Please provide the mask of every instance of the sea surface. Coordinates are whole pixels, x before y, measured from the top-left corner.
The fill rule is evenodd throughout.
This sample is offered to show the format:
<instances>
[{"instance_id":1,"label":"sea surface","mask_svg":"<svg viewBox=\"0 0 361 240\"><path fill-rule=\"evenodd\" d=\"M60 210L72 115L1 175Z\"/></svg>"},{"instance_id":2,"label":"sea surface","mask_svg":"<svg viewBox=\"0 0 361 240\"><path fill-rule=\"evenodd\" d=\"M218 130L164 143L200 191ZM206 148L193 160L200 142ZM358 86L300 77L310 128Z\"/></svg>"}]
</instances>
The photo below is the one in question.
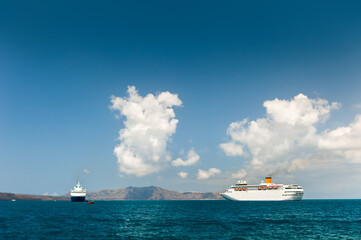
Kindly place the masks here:
<instances>
[{"instance_id":1,"label":"sea surface","mask_svg":"<svg viewBox=\"0 0 361 240\"><path fill-rule=\"evenodd\" d=\"M361 200L303 200L298 202L242 202L220 201L96 201L93 205L85 203L74 203L62 201L50 201L46 202L30 201L0 202L0 239L361 239Z\"/></svg>"}]
</instances>

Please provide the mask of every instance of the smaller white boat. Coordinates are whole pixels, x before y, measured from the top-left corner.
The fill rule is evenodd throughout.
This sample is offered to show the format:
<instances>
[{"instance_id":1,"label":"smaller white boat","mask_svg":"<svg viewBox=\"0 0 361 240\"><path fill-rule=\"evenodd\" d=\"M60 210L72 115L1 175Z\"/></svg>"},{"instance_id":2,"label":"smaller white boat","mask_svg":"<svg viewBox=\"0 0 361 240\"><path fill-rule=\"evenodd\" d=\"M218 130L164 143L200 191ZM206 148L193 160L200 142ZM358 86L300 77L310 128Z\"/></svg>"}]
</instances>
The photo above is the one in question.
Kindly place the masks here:
<instances>
[{"instance_id":1,"label":"smaller white boat","mask_svg":"<svg viewBox=\"0 0 361 240\"><path fill-rule=\"evenodd\" d=\"M78 183L73 189L72 188L70 192L71 198L71 202L85 202L86 193L86 189L83 189L79 182Z\"/></svg>"}]
</instances>

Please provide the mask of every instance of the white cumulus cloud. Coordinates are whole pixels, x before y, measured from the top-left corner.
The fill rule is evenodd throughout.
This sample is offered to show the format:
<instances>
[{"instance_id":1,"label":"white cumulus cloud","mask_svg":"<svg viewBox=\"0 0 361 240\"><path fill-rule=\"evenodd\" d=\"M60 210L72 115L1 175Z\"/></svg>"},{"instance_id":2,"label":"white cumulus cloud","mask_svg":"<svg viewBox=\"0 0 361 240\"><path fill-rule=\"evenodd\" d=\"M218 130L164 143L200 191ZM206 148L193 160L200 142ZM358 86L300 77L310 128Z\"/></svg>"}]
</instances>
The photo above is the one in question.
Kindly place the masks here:
<instances>
[{"instance_id":1,"label":"white cumulus cloud","mask_svg":"<svg viewBox=\"0 0 361 240\"><path fill-rule=\"evenodd\" d=\"M188 174L189 173L185 172L182 171L177 174L177 175L181 177L182 179L187 178Z\"/></svg>"},{"instance_id":2,"label":"white cumulus cloud","mask_svg":"<svg viewBox=\"0 0 361 240\"><path fill-rule=\"evenodd\" d=\"M235 143L236 142L227 142L229 143L224 143L220 144L221 149L223 149L226 155L229 156L242 156L243 154L243 146Z\"/></svg>"},{"instance_id":3,"label":"white cumulus cloud","mask_svg":"<svg viewBox=\"0 0 361 240\"><path fill-rule=\"evenodd\" d=\"M163 92L156 95L149 94L144 97L140 96L133 85L128 88L128 97L118 97L112 96L111 101L111 109L118 111L120 117L125 117L124 126L119 132L119 137L120 143L114 149L114 153L118 160L119 170L127 174L133 174L139 177L153 173L158 172L163 168L171 161L171 157L166 148L171 136L175 133L178 121L175 117L173 107L180 106L182 103L177 94L173 94L168 92Z\"/></svg>"},{"instance_id":4,"label":"white cumulus cloud","mask_svg":"<svg viewBox=\"0 0 361 240\"><path fill-rule=\"evenodd\" d=\"M208 171L199 169L198 171L197 178L199 180L204 180L214 176L221 173L221 170L220 170L216 168L210 168Z\"/></svg>"},{"instance_id":5,"label":"white cumulus cloud","mask_svg":"<svg viewBox=\"0 0 361 240\"><path fill-rule=\"evenodd\" d=\"M248 168L257 174L270 174L281 170L288 173L298 170L309 169L314 169L327 164L335 164L347 161L349 163L361 163L361 115L356 116L355 120L347 126L342 126L331 130L329 129L321 131L317 128L322 124L330 117L331 111L340 108L341 104L334 102L330 103L324 99L311 99L301 93L290 100L283 100L277 99L265 101L263 105L266 109L267 116L251 121L247 119L231 123L228 128L227 133L230 137L230 141L219 145L227 156L237 156L250 157L250 161L246 164Z\"/></svg>"},{"instance_id":6,"label":"white cumulus cloud","mask_svg":"<svg viewBox=\"0 0 361 240\"><path fill-rule=\"evenodd\" d=\"M347 126L343 126L332 130L327 130L321 133L319 139L318 144L318 148L321 150L330 152L331 150L335 154L339 155L341 157L349 160L353 163L361 163L361 115L357 115L352 123Z\"/></svg>"},{"instance_id":7,"label":"white cumulus cloud","mask_svg":"<svg viewBox=\"0 0 361 240\"><path fill-rule=\"evenodd\" d=\"M190 166L196 164L199 160L200 158L198 154L192 149L188 152L187 157L187 158L188 159L184 160L180 158L175 159L177 160L172 161L172 165L175 166Z\"/></svg>"},{"instance_id":8,"label":"white cumulus cloud","mask_svg":"<svg viewBox=\"0 0 361 240\"><path fill-rule=\"evenodd\" d=\"M237 179L242 179L247 175L247 171L243 169L241 169L235 173L232 174L231 177Z\"/></svg>"},{"instance_id":9,"label":"white cumulus cloud","mask_svg":"<svg viewBox=\"0 0 361 240\"><path fill-rule=\"evenodd\" d=\"M293 100L279 100L277 97L276 99L264 102L264 107L266 108L268 116L276 122L285 124L293 126L296 125L303 125L308 126L314 124L318 122L323 122L328 119L331 110L339 108L340 104L336 102L329 104L327 100L323 99L311 99L306 96L302 94L298 94Z\"/></svg>"}]
</instances>

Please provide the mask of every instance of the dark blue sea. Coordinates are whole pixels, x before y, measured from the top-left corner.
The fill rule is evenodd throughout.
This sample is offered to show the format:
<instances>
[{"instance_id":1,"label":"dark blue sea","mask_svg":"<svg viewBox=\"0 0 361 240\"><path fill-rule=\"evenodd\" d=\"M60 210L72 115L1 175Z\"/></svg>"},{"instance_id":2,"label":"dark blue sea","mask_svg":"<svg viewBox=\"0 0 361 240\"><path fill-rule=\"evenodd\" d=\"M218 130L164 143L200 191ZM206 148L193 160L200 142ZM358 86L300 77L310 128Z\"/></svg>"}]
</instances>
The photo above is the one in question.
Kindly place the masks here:
<instances>
[{"instance_id":1,"label":"dark blue sea","mask_svg":"<svg viewBox=\"0 0 361 240\"><path fill-rule=\"evenodd\" d=\"M94 205L59 201L49 202L26 201L6 202L0 202L0 239L361 239L361 200L303 200L299 202L242 202L220 201L96 201Z\"/></svg>"}]
</instances>

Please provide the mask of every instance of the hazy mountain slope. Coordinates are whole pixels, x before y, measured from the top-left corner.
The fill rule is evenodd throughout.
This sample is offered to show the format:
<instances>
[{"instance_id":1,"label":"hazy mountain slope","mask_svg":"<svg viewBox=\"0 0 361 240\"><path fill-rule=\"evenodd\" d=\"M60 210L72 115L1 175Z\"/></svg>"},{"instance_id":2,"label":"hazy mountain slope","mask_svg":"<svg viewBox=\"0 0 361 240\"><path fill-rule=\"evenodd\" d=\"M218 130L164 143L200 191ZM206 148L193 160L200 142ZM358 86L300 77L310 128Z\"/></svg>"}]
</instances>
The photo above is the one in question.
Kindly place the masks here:
<instances>
[{"instance_id":1,"label":"hazy mountain slope","mask_svg":"<svg viewBox=\"0 0 361 240\"><path fill-rule=\"evenodd\" d=\"M86 198L88 200L225 200L216 192L180 192L163 189L159 187L153 186L148 187L130 187L119 189L108 190L92 191L88 191ZM19 200L37 200L42 201L65 200L70 201L70 193L59 197L39 195L13 194L15 193L0 193L0 201L11 201L12 199Z\"/></svg>"},{"instance_id":2,"label":"hazy mountain slope","mask_svg":"<svg viewBox=\"0 0 361 240\"><path fill-rule=\"evenodd\" d=\"M159 187L153 186L148 187L129 187L121 189L108 190L94 191L89 191L87 194L87 199L98 200L223 200L223 198L217 193L210 192L206 193L192 192L179 192L163 189Z\"/></svg>"},{"instance_id":3,"label":"hazy mountain slope","mask_svg":"<svg viewBox=\"0 0 361 240\"><path fill-rule=\"evenodd\" d=\"M69 201L70 199L66 197L44 196L46 195L31 195L23 194L5 193L0 193L0 201L10 201L14 199L18 201L30 201L28 200L35 201L47 201L62 200Z\"/></svg>"}]
</instances>

